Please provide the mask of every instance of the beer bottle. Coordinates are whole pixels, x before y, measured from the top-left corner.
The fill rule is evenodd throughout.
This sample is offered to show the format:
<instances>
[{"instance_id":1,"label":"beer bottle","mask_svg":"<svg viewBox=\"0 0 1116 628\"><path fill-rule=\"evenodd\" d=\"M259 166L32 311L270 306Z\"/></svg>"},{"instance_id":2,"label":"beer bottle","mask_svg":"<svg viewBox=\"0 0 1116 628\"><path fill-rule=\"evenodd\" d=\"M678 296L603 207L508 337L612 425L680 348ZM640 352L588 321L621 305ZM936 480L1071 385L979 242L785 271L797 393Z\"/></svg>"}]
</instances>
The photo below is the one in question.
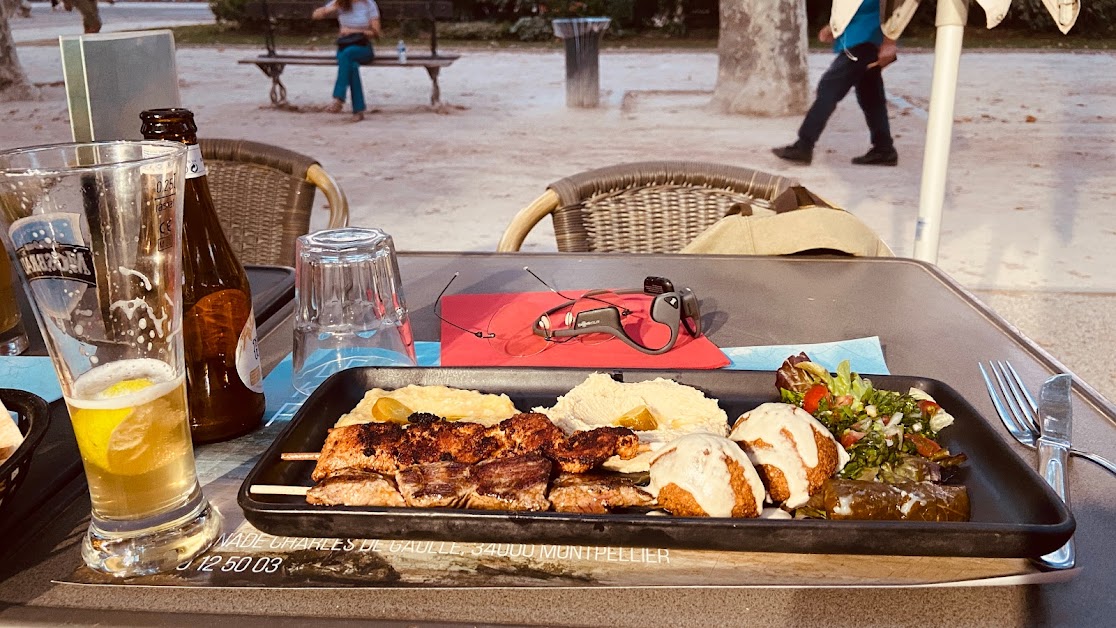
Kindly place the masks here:
<instances>
[{"instance_id":1,"label":"beer bottle","mask_svg":"<svg viewBox=\"0 0 1116 628\"><path fill-rule=\"evenodd\" d=\"M237 259L221 227L211 197L192 112L181 108L147 110L140 114L144 139L178 141L187 144L188 148L182 231L183 270L182 278L183 326L188 400L193 441L199 443L226 440L246 433L260 425L265 407L261 369L250 289L244 269Z\"/></svg>"}]
</instances>

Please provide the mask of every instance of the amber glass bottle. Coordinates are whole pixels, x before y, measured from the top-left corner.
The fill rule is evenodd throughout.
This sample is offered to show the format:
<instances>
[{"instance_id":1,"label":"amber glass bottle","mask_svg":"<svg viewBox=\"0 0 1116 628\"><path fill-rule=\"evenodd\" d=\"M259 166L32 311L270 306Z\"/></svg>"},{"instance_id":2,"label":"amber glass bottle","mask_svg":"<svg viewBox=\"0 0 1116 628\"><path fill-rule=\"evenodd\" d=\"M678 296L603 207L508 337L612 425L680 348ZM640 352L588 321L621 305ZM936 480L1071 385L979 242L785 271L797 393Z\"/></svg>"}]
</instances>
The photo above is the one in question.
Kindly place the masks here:
<instances>
[{"instance_id":1,"label":"amber glass bottle","mask_svg":"<svg viewBox=\"0 0 1116 628\"><path fill-rule=\"evenodd\" d=\"M197 129L189 109L149 109L141 114L141 132L145 139L179 141L188 145L182 239L183 261L183 328L188 396L193 440L197 443L220 441L242 435L259 426L265 409L261 371L251 294L245 271L237 259L219 223L210 192L205 168L197 142Z\"/></svg>"}]
</instances>

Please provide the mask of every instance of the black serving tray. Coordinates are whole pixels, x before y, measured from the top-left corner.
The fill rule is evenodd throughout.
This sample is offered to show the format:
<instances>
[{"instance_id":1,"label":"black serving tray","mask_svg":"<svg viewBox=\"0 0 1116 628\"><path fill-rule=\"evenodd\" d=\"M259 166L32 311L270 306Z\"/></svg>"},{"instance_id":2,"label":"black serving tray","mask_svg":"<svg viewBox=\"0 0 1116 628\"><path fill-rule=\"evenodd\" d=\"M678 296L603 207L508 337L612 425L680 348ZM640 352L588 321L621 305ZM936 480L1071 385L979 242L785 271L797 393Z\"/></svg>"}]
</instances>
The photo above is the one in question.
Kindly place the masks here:
<instances>
[{"instance_id":1,"label":"black serving tray","mask_svg":"<svg viewBox=\"0 0 1116 628\"><path fill-rule=\"evenodd\" d=\"M281 452L319 452L329 428L373 387L392 389L410 384L443 385L509 395L520 410L552 405L556 398L583 381L591 370L569 369L451 368L365 368L345 370L330 377L308 400L247 476L237 498L249 523L274 535L338 538L371 538L630 546L780 552L987 557L1036 557L1055 550L1071 537L1076 523L1066 506L1030 466L1023 462L968 402L943 382L919 377L872 376L876 388L904 391L913 386L926 391L957 419L942 435L943 446L969 456L958 480L968 487L973 513L970 522L845 521L702 518L616 514L536 513L450 509L383 508L310 505L300 496L252 495L248 489L253 484L311 486L312 462L281 461ZM700 389L719 402L731 420L762 402L778 401L774 373L737 371L659 371L627 370L612 373L625 382L665 377Z\"/></svg>"}]
</instances>

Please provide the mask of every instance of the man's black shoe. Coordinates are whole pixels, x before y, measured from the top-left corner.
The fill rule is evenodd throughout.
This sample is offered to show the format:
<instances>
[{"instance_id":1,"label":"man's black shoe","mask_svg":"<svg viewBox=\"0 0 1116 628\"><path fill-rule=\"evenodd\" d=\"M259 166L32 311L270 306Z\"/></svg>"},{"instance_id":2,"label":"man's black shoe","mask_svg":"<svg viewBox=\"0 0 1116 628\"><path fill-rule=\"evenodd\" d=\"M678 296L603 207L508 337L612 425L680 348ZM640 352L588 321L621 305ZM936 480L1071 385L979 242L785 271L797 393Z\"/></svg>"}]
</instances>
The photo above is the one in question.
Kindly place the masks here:
<instances>
[{"instance_id":1,"label":"man's black shoe","mask_svg":"<svg viewBox=\"0 0 1116 628\"><path fill-rule=\"evenodd\" d=\"M883 149L874 147L865 154L859 157L855 157L851 160L851 164L862 165L896 166L898 162L898 155L894 147Z\"/></svg>"},{"instance_id":2,"label":"man's black shoe","mask_svg":"<svg viewBox=\"0 0 1116 628\"><path fill-rule=\"evenodd\" d=\"M773 154L782 159L793 162L809 165L812 161L812 149L802 147L796 144L771 149Z\"/></svg>"}]
</instances>

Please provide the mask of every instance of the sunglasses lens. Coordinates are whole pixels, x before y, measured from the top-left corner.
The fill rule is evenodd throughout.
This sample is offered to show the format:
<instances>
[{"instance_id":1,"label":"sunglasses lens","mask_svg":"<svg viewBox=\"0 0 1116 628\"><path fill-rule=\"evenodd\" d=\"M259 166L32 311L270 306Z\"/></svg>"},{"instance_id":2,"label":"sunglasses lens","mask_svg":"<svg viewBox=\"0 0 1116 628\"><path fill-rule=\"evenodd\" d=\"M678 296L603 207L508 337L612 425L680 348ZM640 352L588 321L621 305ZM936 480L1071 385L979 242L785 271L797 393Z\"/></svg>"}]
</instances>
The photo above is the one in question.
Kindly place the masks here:
<instances>
[{"instance_id":1,"label":"sunglasses lens","mask_svg":"<svg viewBox=\"0 0 1116 628\"><path fill-rule=\"evenodd\" d=\"M487 331L494 336L489 339L490 344L499 351L511 357L525 357L535 355L546 349L550 344L545 338L534 334L532 327L539 314L538 307L530 304L513 302L502 307L493 314Z\"/></svg>"}]
</instances>

